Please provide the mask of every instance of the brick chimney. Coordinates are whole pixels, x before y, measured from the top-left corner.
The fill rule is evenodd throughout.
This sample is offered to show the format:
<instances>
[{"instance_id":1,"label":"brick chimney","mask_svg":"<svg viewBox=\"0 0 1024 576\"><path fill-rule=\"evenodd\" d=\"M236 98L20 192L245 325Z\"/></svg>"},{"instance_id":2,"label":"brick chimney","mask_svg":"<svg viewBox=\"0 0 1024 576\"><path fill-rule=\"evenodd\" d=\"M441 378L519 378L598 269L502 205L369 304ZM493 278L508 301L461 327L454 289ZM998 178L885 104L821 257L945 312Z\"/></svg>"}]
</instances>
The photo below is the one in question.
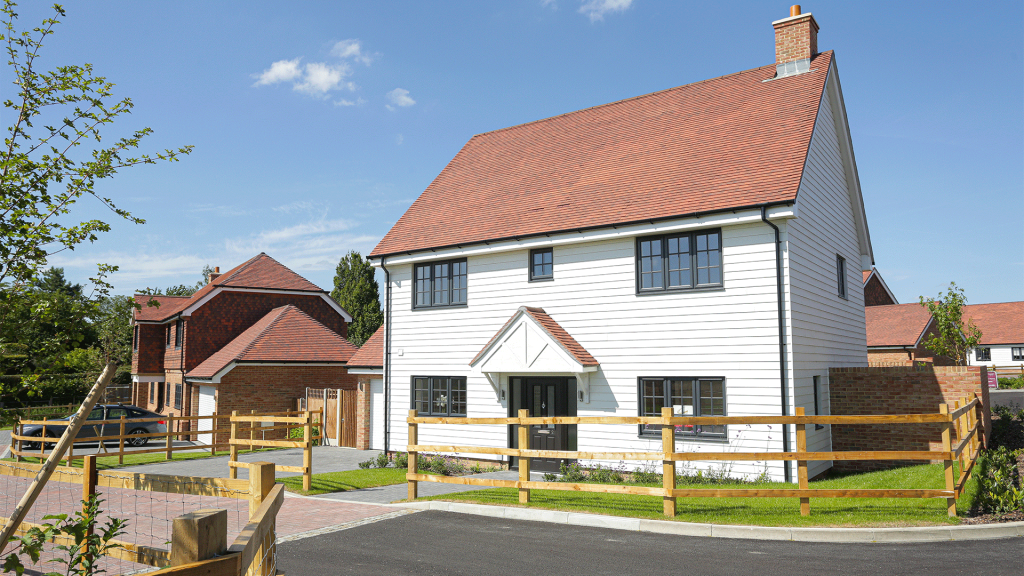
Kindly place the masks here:
<instances>
[{"instance_id":1,"label":"brick chimney","mask_svg":"<svg viewBox=\"0 0 1024 576\"><path fill-rule=\"evenodd\" d=\"M221 275L220 271L219 266L214 268L214 271L209 274L208 284L212 283Z\"/></svg>"},{"instance_id":2,"label":"brick chimney","mask_svg":"<svg viewBox=\"0 0 1024 576\"><path fill-rule=\"evenodd\" d=\"M779 78L809 71L810 67L810 59L818 53L817 46L817 34L819 26L811 13L801 14L801 5L793 5L790 10L790 17L773 22L773 26L775 30L775 47L777 71L776 77Z\"/></svg>"}]
</instances>

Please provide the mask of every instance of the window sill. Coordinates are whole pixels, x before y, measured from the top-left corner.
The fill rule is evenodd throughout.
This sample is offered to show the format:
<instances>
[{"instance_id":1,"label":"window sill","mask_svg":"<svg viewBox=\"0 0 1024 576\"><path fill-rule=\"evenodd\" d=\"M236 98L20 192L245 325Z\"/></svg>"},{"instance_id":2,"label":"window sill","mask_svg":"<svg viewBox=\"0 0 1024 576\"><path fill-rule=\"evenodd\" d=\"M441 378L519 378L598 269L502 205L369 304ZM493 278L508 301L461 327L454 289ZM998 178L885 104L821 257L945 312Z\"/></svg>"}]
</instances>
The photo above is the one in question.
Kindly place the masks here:
<instances>
[{"instance_id":1,"label":"window sill","mask_svg":"<svg viewBox=\"0 0 1024 576\"><path fill-rule=\"evenodd\" d=\"M469 304L458 304L456 305L432 306L425 306L419 307L413 306L411 310L416 311L443 310L454 309L467 308Z\"/></svg>"},{"instance_id":2,"label":"window sill","mask_svg":"<svg viewBox=\"0 0 1024 576\"><path fill-rule=\"evenodd\" d=\"M730 442L727 437L719 436L698 436L698 437L687 435L676 435L674 439L690 443L702 443L727 444ZM661 440L661 436L653 434L645 434L638 434L638 439L655 440Z\"/></svg>"},{"instance_id":3,"label":"window sill","mask_svg":"<svg viewBox=\"0 0 1024 576\"><path fill-rule=\"evenodd\" d=\"M654 296L672 294L681 294L725 291L724 285L718 285L716 286L707 286L695 288L681 288L661 290L652 290L636 291L636 296Z\"/></svg>"},{"instance_id":4,"label":"window sill","mask_svg":"<svg viewBox=\"0 0 1024 576\"><path fill-rule=\"evenodd\" d=\"M531 278L527 281L530 283L549 282L553 282L554 278L552 277L544 277L540 278Z\"/></svg>"}]
</instances>

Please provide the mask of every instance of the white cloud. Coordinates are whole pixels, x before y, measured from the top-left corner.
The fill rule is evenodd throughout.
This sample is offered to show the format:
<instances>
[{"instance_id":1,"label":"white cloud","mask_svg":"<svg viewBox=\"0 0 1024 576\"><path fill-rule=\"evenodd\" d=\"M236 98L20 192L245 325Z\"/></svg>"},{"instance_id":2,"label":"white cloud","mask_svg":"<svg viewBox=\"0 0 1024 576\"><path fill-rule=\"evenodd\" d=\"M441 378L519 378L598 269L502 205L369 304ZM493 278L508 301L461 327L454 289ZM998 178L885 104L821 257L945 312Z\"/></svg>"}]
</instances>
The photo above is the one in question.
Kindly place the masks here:
<instances>
[{"instance_id":1,"label":"white cloud","mask_svg":"<svg viewBox=\"0 0 1024 576\"><path fill-rule=\"evenodd\" d=\"M605 14L624 11L630 7L632 0L583 0L583 3L578 12L589 17L591 22L599 21L604 19Z\"/></svg>"},{"instance_id":2,"label":"white cloud","mask_svg":"<svg viewBox=\"0 0 1024 576\"><path fill-rule=\"evenodd\" d=\"M557 10L557 5L556 0L540 0L541 7L550 8L553 10Z\"/></svg>"},{"instance_id":3,"label":"white cloud","mask_svg":"<svg viewBox=\"0 0 1024 576\"><path fill-rule=\"evenodd\" d=\"M387 99L395 106L387 105L385 106L390 110L395 110L394 106L403 107L408 107L413 105L417 102L409 96L410 92L407 90L400 88L396 88L386 94Z\"/></svg>"},{"instance_id":4,"label":"white cloud","mask_svg":"<svg viewBox=\"0 0 1024 576\"><path fill-rule=\"evenodd\" d=\"M404 142L404 138L403 134L398 134L396 138L396 144L401 146Z\"/></svg>"},{"instance_id":5,"label":"white cloud","mask_svg":"<svg viewBox=\"0 0 1024 576\"><path fill-rule=\"evenodd\" d=\"M374 56L362 50L361 42L357 39L347 39L336 43L331 50L331 55L343 59L350 58L367 66L371 63Z\"/></svg>"},{"instance_id":6,"label":"white cloud","mask_svg":"<svg viewBox=\"0 0 1024 576\"><path fill-rule=\"evenodd\" d=\"M271 66L260 74L254 76L258 79L254 86L267 85L282 82L292 81L301 76L301 71L299 65L300 57L293 60L282 60L272 63Z\"/></svg>"},{"instance_id":7,"label":"white cloud","mask_svg":"<svg viewBox=\"0 0 1024 576\"><path fill-rule=\"evenodd\" d=\"M340 99L334 102L334 106L345 106L343 107L362 105L367 102L361 97L353 101L352 100Z\"/></svg>"},{"instance_id":8,"label":"white cloud","mask_svg":"<svg viewBox=\"0 0 1024 576\"><path fill-rule=\"evenodd\" d=\"M308 63L305 68L305 74L301 82L294 83L293 90L315 95L322 95L331 90L339 88L342 84L342 80L351 73L350 66L344 63L332 66L325 63Z\"/></svg>"}]
</instances>

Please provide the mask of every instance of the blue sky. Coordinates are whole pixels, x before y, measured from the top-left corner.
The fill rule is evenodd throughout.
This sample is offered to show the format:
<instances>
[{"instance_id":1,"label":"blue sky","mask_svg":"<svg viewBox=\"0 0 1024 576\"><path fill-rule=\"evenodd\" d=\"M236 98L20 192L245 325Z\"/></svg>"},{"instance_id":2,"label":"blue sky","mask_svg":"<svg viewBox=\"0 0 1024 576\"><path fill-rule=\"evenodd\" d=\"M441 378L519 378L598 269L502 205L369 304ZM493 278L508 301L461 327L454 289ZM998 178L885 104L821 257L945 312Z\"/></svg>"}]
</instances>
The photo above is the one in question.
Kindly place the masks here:
<instances>
[{"instance_id":1,"label":"blue sky","mask_svg":"<svg viewBox=\"0 0 1024 576\"><path fill-rule=\"evenodd\" d=\"M132 97L136 110L105 133L108 139L147 125L155 130L144 151L193 143L195 152L178 163L127 170L100 185L101 192L148 222L140 227L120 221L97 242L52 260L81 282L102 262L121 266L113 281L119 293L147 286L195 282L204 263L228 269L262 250L329 290L338 258L351 248L366 253L472 135L774 62L772 21L789 15L785 2L675 2L644 0L526 0L519 2L69 2L67 16L43 51L43 66L87 62L117 84L117 94ZM802 6L820 22L819 49L836 51L878 268L901 303L934 294L955 279L973 303L1024 300L1024 10L1015 1L981 3L816 2ZM49 10L42 1L21 6L21 27L36 26ZM95 201L79 205L81 216L106 217ZM11 97L8 71L1 73L4 97Z\"/></svg>"}]
</instances>

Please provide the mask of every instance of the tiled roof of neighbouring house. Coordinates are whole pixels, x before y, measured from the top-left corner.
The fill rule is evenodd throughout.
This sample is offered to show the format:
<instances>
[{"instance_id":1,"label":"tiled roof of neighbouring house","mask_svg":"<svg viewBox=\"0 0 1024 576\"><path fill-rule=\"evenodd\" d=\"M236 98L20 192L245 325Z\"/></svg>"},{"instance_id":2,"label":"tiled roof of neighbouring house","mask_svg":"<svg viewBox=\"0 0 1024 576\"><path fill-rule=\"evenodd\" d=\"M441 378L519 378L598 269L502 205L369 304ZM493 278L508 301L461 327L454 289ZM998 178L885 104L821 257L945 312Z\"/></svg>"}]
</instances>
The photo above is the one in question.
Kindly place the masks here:
<instances>
[{"instance_id":1,"label":"tiled roof of neighbouring house","mask_svg":"<svg viewBox=\"0 0 1024 576\"><path fill-rule=\"evenodd\" d=\"M159 307L149 307L146 303L150 297L143 295L135 295L135 299L143 308L135 311L135 319L141 321L160 321L168 319L197 302L217 287L228 287L299 291L323 293L321 289L264 253L260 254L222 274L213 281L204 286L190 297L156 297L161 304ZM169 299L165 304L164 298Z\"/></svg>"},{"instance_id":2,"label":"tiled roof of neighbouring house","mask_svg":"<svg viewBox=\"0 0 1024 576\"><path fill-rule=\"evenodd\" d=\"M914 347L930 322L931 314L926 308L918 303L902 304L865 307L867 339L867 347L889 346Z\"/></svg>"},{"instance_id":3,"label":"tiled roof of neighbouring house","mask_svg":"<svg viewBox=\"0 0 1024 576\"><path fill-rule=\"evenodd\" d=\"M863 277L863 283L866 283L874 270L865 270L867 271L862 271Z\"/></svg>"},{"instance_id":4,"label":"tiled roof of neighbouring house","mask_svg":"<svg viewBox=\"0 0 1024 576\"><path fill-rule=\"evenodd\" d=\"M980 344L990 345L995 344L1024 344L1024 301L1002 303L966 305L964 312L964 323L970 318L982 333Z\"/></svg>"},{"instance_id":5,"label":"tiled roof of neighbouring house","mask_svg":"<svg viewBox=\"0 0 1024 576\"><path fill-rule=\"evenodd\" d=\"M348 362L359 348L292 305L286 305L273 310L221 349L185 375L190 378L210 378L233 362L274 362L339 363Z\"/></svg>"},{"instance_id":6,"label":"tiled roof of neighbouring house","mask_svg":"<svg viewBox=\"0 0 1024 576\"><path fill-rule=\"evenodd\" d=\"M384 327L382 324L375 332L359 349L348 361L348 367L379 368L383 367L384 341Z\"/></svg>"},{"instance_id":7,"label":"tiled roof of neighbouring house","mask_svg":"<svg viewBox=\"0 0 1024 576\"><path fill-rule=\"evenodd\" d=\"M795 201L826 78L833 55L829 51L813 57L810 72L771 80L777 70L775 64L474 136L448 164L371 252L373 256L640 221L791 201Z\"/></svg>"},{"instance_id":8,"label":"tiled roof of neighbouring house","mask_svg":"<svg viewBox=\"0 0 1024 576\"><path fill-rule=\"evenodd\" d=\"M473 359L470 364L474 364L484 353L505 331L521 313L525 313L535 320L567 353L583 366L598 366L599 362L563 328L541 308L523 306L503 325Z\"/></svg>"}]
</instances>

